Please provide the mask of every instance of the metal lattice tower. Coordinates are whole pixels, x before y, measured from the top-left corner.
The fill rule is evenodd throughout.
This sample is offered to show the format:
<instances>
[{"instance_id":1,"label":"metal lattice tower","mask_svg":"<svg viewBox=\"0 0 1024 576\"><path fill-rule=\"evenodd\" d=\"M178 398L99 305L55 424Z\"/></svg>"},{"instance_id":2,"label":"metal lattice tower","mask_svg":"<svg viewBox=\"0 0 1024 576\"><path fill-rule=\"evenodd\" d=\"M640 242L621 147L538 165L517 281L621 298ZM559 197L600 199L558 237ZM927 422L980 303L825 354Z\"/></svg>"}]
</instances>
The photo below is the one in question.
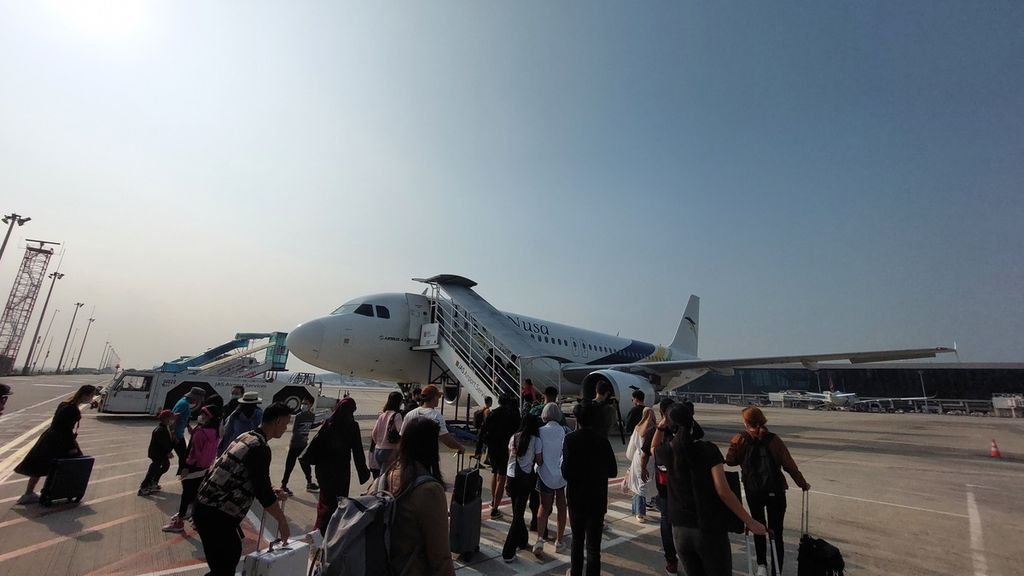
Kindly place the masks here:
<instances>
[{"instance_id":1,"label":"metal lattice tower","mask_svg":"<svg viewBox=\"0 0 1024 576\"><path fill-rule=\"evenodd\" d=\"M34 308L36 300L44 279L49 260L54 250L45 248L42 242L39 247L28 245L0 322L0 374L7 374L12 371Z\"/></svg>"}]
</instances>

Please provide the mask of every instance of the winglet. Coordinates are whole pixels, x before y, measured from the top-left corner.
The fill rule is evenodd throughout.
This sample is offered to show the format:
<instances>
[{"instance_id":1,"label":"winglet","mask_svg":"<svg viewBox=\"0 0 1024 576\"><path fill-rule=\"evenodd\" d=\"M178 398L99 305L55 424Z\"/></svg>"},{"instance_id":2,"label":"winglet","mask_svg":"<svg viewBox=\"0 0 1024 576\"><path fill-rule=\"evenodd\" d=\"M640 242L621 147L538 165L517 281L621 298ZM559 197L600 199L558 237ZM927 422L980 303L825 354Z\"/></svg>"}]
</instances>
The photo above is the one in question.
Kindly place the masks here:
<instances>
[{"instance_id":1,"label":"winglet","mask_svg":"<svg viewBox=\"0 0 1024 576\"><path fill-rule=\"evenodd\" d=\"M699 318L699 305L700 301L699 297L695 295L691 295L678 328L674 339L670 345L671 350L696 358L698 350Z\"/></svg>"}]
</instances>

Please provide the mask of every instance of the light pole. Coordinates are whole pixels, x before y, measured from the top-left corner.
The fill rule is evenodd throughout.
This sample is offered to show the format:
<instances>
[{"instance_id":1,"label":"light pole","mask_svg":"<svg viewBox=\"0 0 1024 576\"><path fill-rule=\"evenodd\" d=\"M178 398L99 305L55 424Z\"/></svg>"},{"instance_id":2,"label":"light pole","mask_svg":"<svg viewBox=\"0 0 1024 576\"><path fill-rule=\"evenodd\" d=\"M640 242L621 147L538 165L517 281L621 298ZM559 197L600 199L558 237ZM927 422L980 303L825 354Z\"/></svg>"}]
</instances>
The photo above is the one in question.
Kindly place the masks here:
<instances>
[{"instance_id":1,"label":"light pole","mask_svg":"<svg viewBox=\"0 0 1024 576\"><path fill-rule=\"evenodd\" d=\"M75 308L73 316L68 332L56 370L56 374L60 374L60 372L64 357L67 349L68 343L71 337L71 334L77 314L78 309L85 305L83 303L79 302L74 304Z\"/></svg>"},{"instance_id":2,"label":"light pole","mask_svg":"<svg viewBox=\"0 0 1024 576\"><path fill-rule=\"evenodd\" d=\"M89 332L91 325L95 320L95 318L89 317L87 327L81 344L79 353L75 363L75 370L77 370L79 366L81 359L82 354ZM93 313L94 315L95 306L93 309Z\"/></svg>"},{"instance_id":3,"label":"light pole","mask_svg":"<svg viewBox=\"0 0 1024 576\"><path fill-rule=\"evenodd\" d=\"M8 224L8 230L3 241L2 245L0 245L0 258L1 260L13 228L15 224L22 226L32 218L28 217L24 217L14 213L3 216L2 221L4 224Z\"/></svg>"},{"instance_id":4,"label":"light pole","mask_svg":"<svg viewBox=\"0 0 1024 576\"><path fill-rule=\"evenodd\" d=\"M46 343L49 337L49 334L56 316L61 310L56 308L54 312L51 316L51 321L48 325L48 327L40 343ZM41 345L36 354L31 368L34 373L39 360L38 356L43 353ZM46 351L46 355L48 356L50 351L49 346ZM50 343L52 346L52 339L50 339Z\"/></svg>"},{"instance_id":5,"label":"light pole","mask_svg":"<svg viewBox=\"0 0 1024 576\"><path fill-rule=\"evenodd\" d=\"M29 375L30 371L30 364L37 342L37 340L47 309L56 281L64 277L64 273L54 272L48 275L52 280L51 285L44 303L35 332L32 339L24 367L23 366L22 375Z\"/></svg>"},{"instance_id":6,"label":"light pole","mask_svg":"<svg viewBox=\"0 0 1024 576\"><path fill-rule=\"evenodd\" d=\"M107 349L109 345L109 341L106 341L104 345L103 352L101 356L101 360L99 364L99 370L102 371L105 366L106 357Z\"/></svg>"},{"instance_id":7,"label":"light pole","mask_svg":"<svg viewBox=\"0 0 1024 576\"><path fill-rule=\"evenodd\" d=\"M919 377L921 385L922 390L922 394L924 401L925 413L929 413L929 407L927 394L923 377L923 370L918 370Z\"/></svg>"}]
</instances>

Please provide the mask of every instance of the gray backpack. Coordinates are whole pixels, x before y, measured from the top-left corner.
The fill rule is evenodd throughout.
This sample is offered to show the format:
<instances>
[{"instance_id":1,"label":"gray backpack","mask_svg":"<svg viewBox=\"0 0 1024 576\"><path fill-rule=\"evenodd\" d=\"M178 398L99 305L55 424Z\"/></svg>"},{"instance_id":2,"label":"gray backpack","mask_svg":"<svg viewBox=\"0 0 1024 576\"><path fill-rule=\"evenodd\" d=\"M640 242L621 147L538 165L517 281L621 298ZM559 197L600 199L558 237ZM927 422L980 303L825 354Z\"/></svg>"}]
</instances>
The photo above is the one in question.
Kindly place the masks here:
<instances>
[{"instance_id":1,"label":"gray backpack","mask_svg":"<svg viewBox=\"0 0 1024 576\"><path fill-rule=\"evenodd\" d=\"M390 552L391 528L394 521L396 505L400 498L424 483L438 481L430 475L421 475L397 498L387 491L379 491L353 498L342 497L328 524L322 546L310 572L322 576L399 576L408 570L395 573L390 564Z\"/></svg>"}]
</instances>

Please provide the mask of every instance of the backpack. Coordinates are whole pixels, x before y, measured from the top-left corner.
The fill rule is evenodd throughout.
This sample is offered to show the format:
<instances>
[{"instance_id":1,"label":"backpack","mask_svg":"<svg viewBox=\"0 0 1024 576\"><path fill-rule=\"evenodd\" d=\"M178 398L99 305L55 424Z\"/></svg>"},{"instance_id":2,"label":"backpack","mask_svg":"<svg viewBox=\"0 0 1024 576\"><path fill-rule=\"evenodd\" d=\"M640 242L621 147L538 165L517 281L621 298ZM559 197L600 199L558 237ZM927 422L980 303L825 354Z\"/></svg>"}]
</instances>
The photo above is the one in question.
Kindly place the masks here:
<instances>
[{"instance_id":1,"label":"backpack","mask_svg":"<svg viewBox=\"0 0 1024 576\"><path fill-rule=\"evenodd\" d=\"M408 565L400 572L396 574L390 565L391 529L394 520L397 502L406 494L423 484L438 481L431 475L420 475L397 498L387 491L379 491L353 498L340 498L338 507L328 523L322 547L314 561L320 576L399 576L407 571ZM415 552L406 562L411 562L416 557Z\"/></svg>"},{"instance_id":2,"label":"backpack","mask_svg":"<svg viewBox=\"0 0 1024 576\"><path fill-rule=\"evenodd\" d=\"M764 499L777 493L780 488L779 475L779 469L769 450L769 446L775 435L767 432L759 441L746 434L749 444L742 465L742 480L748 498Z\"/></svg>"}]
</instances>

